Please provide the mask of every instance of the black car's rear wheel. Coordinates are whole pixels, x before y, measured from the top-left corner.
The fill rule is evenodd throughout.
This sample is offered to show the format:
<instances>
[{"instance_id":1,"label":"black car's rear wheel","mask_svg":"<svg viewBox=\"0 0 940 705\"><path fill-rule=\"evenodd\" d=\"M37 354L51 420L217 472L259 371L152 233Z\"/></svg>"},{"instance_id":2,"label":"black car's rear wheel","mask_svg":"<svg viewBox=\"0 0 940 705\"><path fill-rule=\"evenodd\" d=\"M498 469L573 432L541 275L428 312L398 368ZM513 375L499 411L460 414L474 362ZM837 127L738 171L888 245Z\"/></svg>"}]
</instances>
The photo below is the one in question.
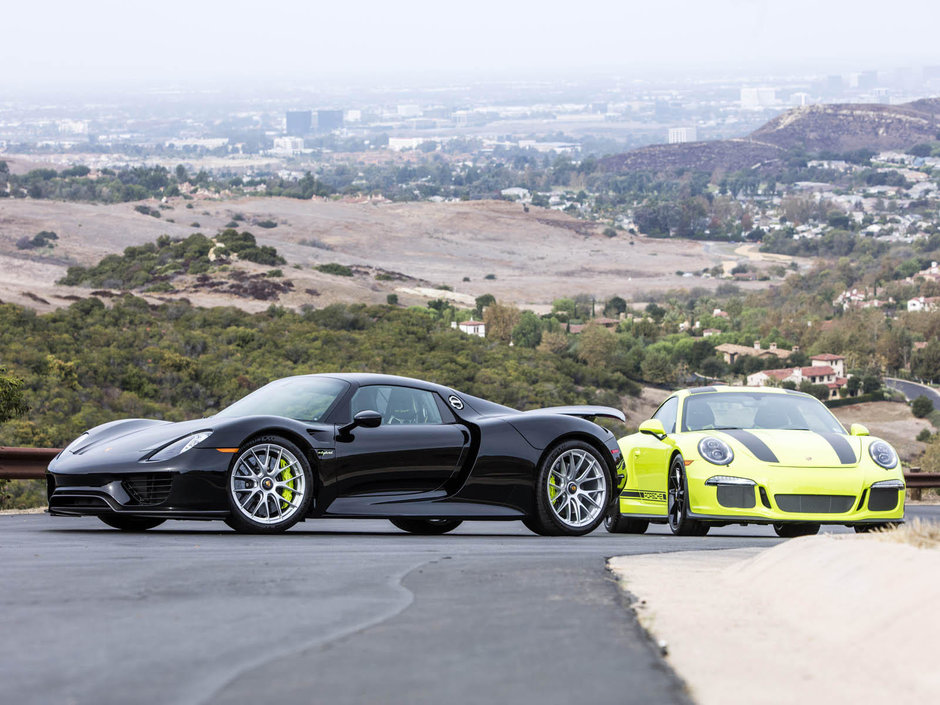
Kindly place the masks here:
<instances>
[{"instance_id":1,"label":"black car's rear wheel","mask_svg":"<svg viewBox=\"0 0 940 705\"><path fill-rule=\"evenodd\" d=\"M685 472L685 464L682 456L677 454L673 458L670 464L667 486L667 508L668 524L673 534L681 536L704 536L708 533L710 526L705 523L688 517L688 485Z\"/></svg>"},{"instance_id":2,"label":"black car's rear wheel","mask_svg":"<svg viewBox=\"0 0 940 705\"><path fill-rule=\"evenodd\" d=\"M106 514L99 515L99 519L107 525L120 530L132 532L141 532L155 527L165 522L166 519L134 516L128 516L117 514Z\"/></svg>"},{"instance_id":3,"label":"black car's rear wheel","mask_svg":"<svg viewBox=\"0 0 940 705\"><path fill-rule=\"evenodd\" d=\"M255 439L239 450L229 471L227 490L230 512L226 523L237 531L249 533L279 533L287 530L305 516L312 500L313 490L312 471L308 459L296 445L284 438L276 436L268 436Z\"/></svg>"},{"instance_id":4,"label":"black car's rear wheel","mask_svg":"<svg viewBox=\"0 0 940 705\"><path fill-rule=\"evenodd\" d=\"M820 528L820 524L816 523L773 523L774 530L779 537L786 538L791 538L803 536L808 536L817 534Z\"/></svg>"},{"instance_id":5,"label":"black car's rear wheel","mask_svg":"<svg viewBox=\"0 0 940 705\"><path fill-rule=\"evenodd\" d=\"M649 520L627 517L620 513L619 509L615 507L606 514L604 521L605 529L610 533L617 533L640 534L645 533L649 526Z\"/></svg>"},{"instance_id":6,"label":"black car's rear wheel","mask_svg":"<svg viewBox=\"0 0 940 705\"><path fill-rule=\"evenodd\" d=\"M443 519L439 518L435 519L413 519L398 518L389 520L393 525L402 530L410 533L424 535L439 535L447 533L457 528L462 522L461 520Z\"/></svg>"},{"instance_id":7,"label":"black car's rear wheel","mask_svg":"<svg viewBox=\"0 0 940 705\"><path fill-rule=\"evenodd\" d=\"M609 473L600 454L593 446L582 441L567 441L560 444L545 457L540 465L536 485L536 515L527 518L527 527L542 535L584 535L596 529L603 519L608 500L611 485Z\"/></svg>"}]
</instances>

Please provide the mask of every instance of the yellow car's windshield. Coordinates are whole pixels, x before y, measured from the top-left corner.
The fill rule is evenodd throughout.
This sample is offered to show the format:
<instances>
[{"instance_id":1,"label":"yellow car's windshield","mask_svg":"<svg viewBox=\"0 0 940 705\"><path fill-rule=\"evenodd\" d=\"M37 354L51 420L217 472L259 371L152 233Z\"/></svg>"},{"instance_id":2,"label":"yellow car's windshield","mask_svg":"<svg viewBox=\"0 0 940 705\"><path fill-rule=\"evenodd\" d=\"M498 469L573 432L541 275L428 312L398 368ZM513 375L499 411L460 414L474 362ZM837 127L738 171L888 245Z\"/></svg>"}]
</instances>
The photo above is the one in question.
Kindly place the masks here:
<instances>
[{"instance_id":1,"label":"yellow car's windshield","mask_svg":"<svg viewBox=\"0 0 940 705\"><path fill-rule=\"evenodd\" d=\"M821 402L807 395L751 392L710 392L712 393L693 394L686 398L682 416L682 431L691 431L730 429L765 429L806 430L821 433L847 434L845 429Z\"/></svg>"}]
</instances>

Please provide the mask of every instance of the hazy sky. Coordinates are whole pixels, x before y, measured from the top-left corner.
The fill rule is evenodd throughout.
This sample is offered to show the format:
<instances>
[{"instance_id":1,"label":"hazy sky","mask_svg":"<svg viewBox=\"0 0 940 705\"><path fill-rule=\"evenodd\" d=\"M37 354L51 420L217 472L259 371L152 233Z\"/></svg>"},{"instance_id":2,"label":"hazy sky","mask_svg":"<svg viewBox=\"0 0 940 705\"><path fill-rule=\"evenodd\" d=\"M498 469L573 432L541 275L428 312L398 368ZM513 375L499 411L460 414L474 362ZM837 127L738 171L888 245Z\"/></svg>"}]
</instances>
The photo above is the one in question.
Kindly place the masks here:
<instances>
[{"instance_id":1,"label":"hazy sky","mask_svg":"<svg viewBox=\"0 0 940 705\"><path fill-rule=\"evenodd\" d=\"M414 81L423 72L483 72L511 78L516 72L586 68L615 71L640 77L653 72L713 69L829 71L940 63L936 32L940 24L940 0L677 0L604 2L597 0L522 2L491 1L361 0L357 2L149 0L34 0L5 4L0 21L0 87L140 83L209 83L219 80L285 79L312 82L339 74L375 75L377 81L392 74Z\"/></svg>"}]
</instances>

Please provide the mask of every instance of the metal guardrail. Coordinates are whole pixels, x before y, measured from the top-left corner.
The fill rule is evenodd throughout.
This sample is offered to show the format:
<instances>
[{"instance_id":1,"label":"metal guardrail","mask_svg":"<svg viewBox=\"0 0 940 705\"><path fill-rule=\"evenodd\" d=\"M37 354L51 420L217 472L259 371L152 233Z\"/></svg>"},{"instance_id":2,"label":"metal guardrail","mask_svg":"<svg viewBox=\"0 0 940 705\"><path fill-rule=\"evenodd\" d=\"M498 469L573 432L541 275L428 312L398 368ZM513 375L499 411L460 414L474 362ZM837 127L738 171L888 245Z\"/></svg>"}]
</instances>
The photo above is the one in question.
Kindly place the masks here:
<instances>
[{"instance_id":1,"label":"metal guardrail","mask_svg":"<svg viewBox=\"0 0 940 705\"><path fill-rule=\"evenodd\" d=\"M43 479L49 462L62 450L60 449L7 447L0 447L0 479ZM915 490L926 488L940 488L940 473L922 473L919 468L911 468L911 472L903 473L908 489Z\"/></svg>"},{"instance_id":2,"label":"metal guardrail","mask_svg":"<svg viewBox=\"0 0 940 705\"><path fill-rule=\"evenodd\" d=\"M43 479L49 462L59 453L61 449L0 447L0 479Z\"/></svg>"}]
</instances>

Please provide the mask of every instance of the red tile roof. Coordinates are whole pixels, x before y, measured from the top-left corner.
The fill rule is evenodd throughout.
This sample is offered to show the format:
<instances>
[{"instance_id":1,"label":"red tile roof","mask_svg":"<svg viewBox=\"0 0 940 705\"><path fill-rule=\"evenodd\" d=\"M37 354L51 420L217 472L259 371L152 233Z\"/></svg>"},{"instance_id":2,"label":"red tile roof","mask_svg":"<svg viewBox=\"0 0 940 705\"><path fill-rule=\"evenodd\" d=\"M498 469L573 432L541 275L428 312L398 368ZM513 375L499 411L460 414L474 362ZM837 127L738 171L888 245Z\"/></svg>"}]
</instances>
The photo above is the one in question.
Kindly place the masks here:
<instances>
[{"instance_id":1,"label":"red tile roof","mask_svg":"<svg viewBox=\"0 0 940 705\"><path fill-rule=\"evenodd\" d=\"M845 360L844 356L837 355L833 354L825 353L811 356L811 360L830 361Z\"/></svg>"}]
</instances>

